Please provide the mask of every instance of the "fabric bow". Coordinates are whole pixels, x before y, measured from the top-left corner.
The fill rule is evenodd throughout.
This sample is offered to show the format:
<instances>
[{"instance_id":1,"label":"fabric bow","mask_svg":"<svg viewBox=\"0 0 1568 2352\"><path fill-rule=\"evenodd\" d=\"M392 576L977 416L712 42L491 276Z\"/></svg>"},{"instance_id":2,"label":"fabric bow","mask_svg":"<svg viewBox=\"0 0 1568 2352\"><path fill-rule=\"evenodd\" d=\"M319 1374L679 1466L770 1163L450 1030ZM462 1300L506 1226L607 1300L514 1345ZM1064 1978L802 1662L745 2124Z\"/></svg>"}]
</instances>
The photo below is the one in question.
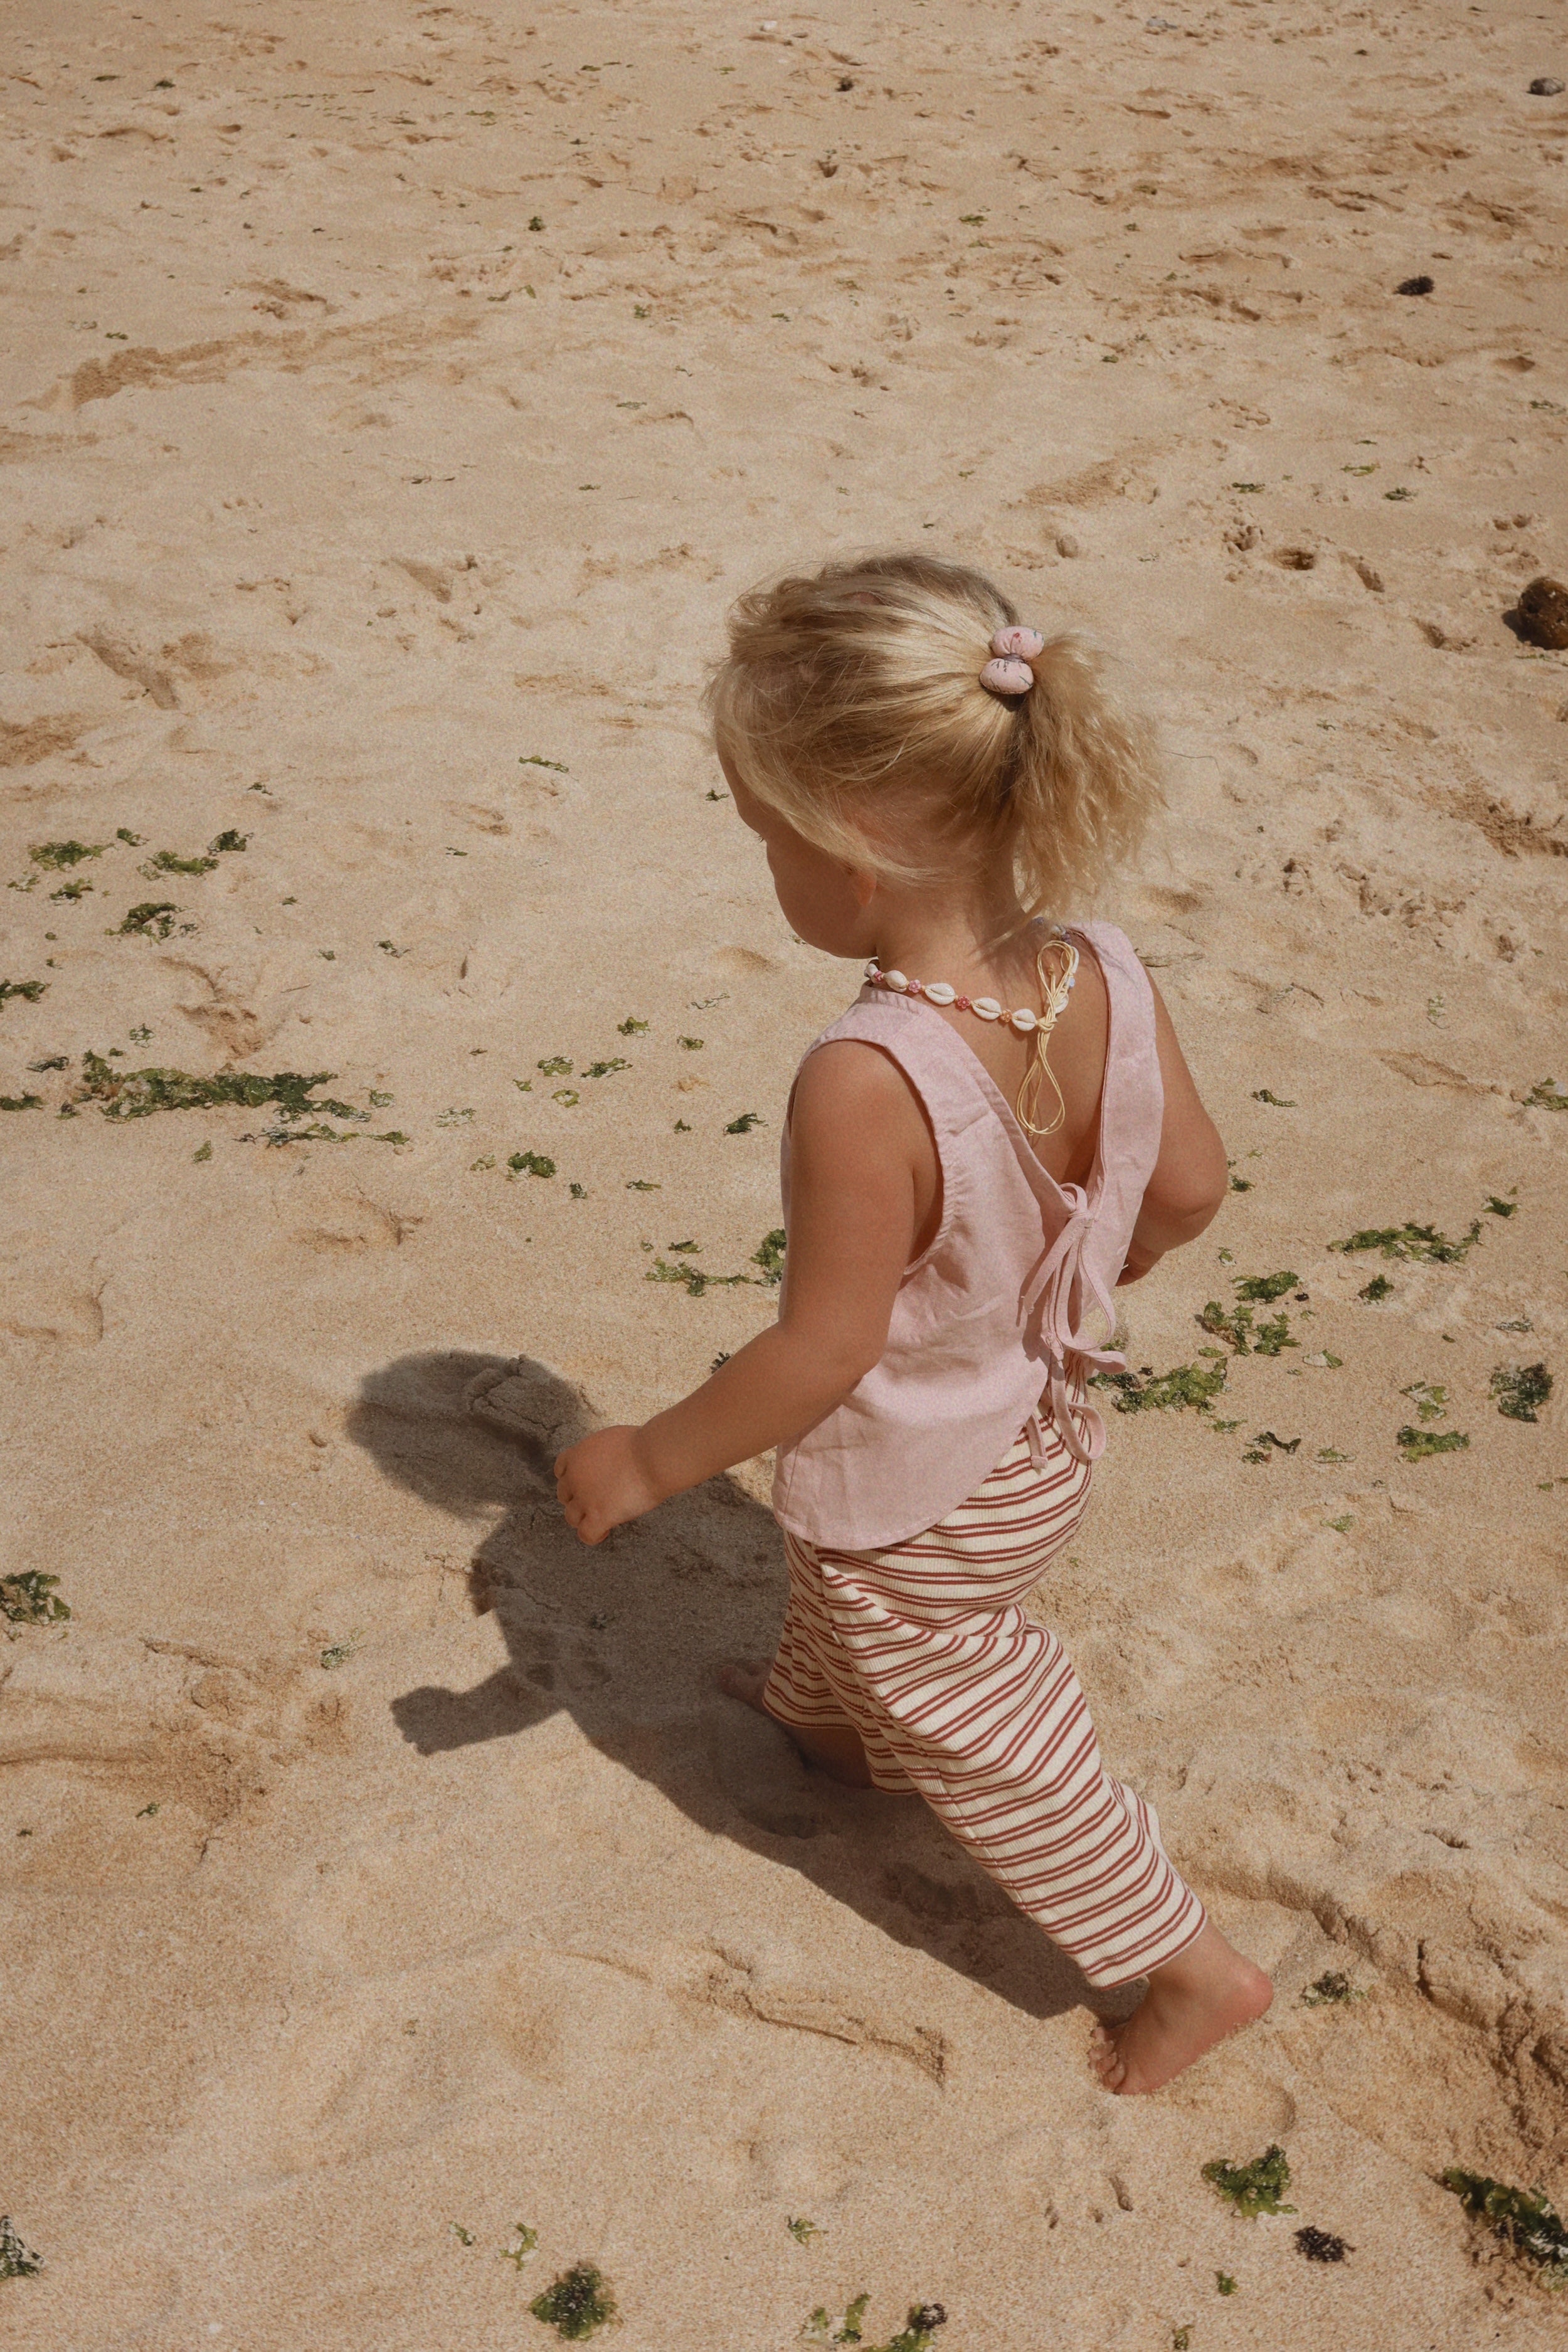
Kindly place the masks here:
<instances>
[{"instance_id":1,"label":"fabric bow","mask_svg":"<svg viewBox=\"0 0 1568 2352\"><path fill-rule=\"evenodd\" d=\"M1086 1402L1075 1405L1068 1390L1069 1372L1081 1377L1085 1366L1100 1372L1125 1370L1125 1358L1120 1351L1092 1343L1081 1321L1074 1328L1075 1299L1083 1318L1082 1291L1088 1286L1090 1312L1097 1306L1104 1315L1108 1330L1115 1330L1115 1311L1094 1272L1083 1261L1083 1249L1094 1224L1086 1195L1076 1184L1059 1188L1069 1203L1069 1218L1026 1282L1021 1308L1030 1337L1037 1339L1047 1362L1050 1419L1069 1452L1079 1463L1093 1464L1104 1450L1107 1432L1100 1413Z\"/></svg>"}]
</instances>

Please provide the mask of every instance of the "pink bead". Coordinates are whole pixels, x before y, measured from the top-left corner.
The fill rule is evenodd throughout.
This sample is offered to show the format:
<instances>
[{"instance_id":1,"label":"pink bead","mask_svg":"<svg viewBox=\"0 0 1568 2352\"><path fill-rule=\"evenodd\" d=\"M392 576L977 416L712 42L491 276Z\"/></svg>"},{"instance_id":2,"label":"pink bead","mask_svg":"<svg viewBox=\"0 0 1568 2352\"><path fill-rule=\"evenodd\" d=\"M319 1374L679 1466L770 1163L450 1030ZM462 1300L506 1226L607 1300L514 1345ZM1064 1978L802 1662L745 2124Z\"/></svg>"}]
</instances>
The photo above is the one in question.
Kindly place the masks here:
<instances>
[{"instance_id":1,"label":"pink bead","mask_svg":"<svg viewBox=\"0 0 1568 2352\"><path fill-rule=\"evenodd\" d=\"M955 1000L955 1009L966 1011L972 1009L971 1001L965 996L960 995Z\"/></svg>"},{"instance_id":2,"label":"pink bead","mask_svg":"<svg viewBox=\"0 0 1568 2352\"><path fill-rule=\"evenodd\" d=\"M922 990L922 985L919 981L911 980L906 982L906 993L912 996L921 996Z\"/></svg>"}]
</instances>

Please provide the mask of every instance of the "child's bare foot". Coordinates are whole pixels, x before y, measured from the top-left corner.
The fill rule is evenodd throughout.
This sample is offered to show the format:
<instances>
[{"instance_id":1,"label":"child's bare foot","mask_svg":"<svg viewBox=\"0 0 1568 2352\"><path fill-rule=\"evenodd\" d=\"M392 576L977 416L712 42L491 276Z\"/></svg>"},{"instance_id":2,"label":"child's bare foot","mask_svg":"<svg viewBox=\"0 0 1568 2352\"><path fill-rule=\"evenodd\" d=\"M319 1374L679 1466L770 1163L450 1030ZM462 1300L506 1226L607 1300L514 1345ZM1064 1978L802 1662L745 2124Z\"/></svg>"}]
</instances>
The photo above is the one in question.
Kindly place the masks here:
<instances>
[{"instance_id":1,"label":"child's bare foot","mask_svg":"<svg viewBox=\"0 0 1568 2352\"><path fill-rule=\"evenodd\" d=\"M859 1737L852 1730L811 1729L781 1723L780 1727L785 1731L810 1764L815 1764L845 1785L866 1788L875 1785ZM763 1696L773 1661L736 1661L720 1667L716 1678L721 1688L775 1721L779 1721L765 1706Z\"/></svg>"},{"instance_id":2,"label":"child's bare foot","mask_svg":"<svg viewBox=\"0 0 1568 2352\"><path fill-rule=\"evenodd\" d=\"M1229 2034L1263 2015L1272 2002L1272 1987L1267 1975L1232 1948L1210 1920L1192 1945L1150 1976L1147 1992L1133 2014L1121 2024L1097 2026L1091 2046L1091 2063L1106 2088L1123 2095L1156 2091Z\"/></svg>"}]
</instances>

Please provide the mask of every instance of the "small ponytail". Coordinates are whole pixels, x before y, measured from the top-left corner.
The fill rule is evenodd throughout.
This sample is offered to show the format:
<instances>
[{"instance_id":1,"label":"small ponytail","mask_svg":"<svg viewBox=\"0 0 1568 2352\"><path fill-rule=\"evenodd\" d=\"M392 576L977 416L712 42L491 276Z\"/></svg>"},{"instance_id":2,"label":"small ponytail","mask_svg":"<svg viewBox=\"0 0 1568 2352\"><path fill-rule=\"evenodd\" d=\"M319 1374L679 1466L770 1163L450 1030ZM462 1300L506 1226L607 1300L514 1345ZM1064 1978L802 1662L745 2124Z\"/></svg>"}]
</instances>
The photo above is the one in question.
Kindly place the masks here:
<instances>
[{"instance_id":1,"label":"small ponytail","mask_svg":"<svg viewBox=\"0 0 1568 2352\"><path fill-rule=\"evenodd\" d=\"M915 551L830 565L813 577L788 576L741 597L729 617L729 648L708 688L717 744L746 788L817 847L890 879L929 884L1010 848L1023 908L1058 917L1085 910L1112 869L1131 858L1162 799L1152 726L1121 703L1108 657L1074 631L1047 639L1027 662L1035 682L1026 692L1000 696L981 682L997 632L1019 627L1013 604L980 572Z\"/></svg>"}]
</instances>

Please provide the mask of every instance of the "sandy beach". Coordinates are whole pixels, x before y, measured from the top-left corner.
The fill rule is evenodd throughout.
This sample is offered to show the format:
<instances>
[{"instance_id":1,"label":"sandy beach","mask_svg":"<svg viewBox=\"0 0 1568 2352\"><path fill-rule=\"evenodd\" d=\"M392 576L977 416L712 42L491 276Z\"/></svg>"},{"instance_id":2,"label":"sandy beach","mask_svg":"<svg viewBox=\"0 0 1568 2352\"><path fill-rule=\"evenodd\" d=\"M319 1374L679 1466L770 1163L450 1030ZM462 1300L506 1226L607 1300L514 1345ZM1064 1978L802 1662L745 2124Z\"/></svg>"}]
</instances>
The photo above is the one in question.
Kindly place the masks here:
<instances>
[{"instance_id":1,"label":"sandy beach","mask_svg":"<svg viewBox=\"0 0 1568 2352\"><path fill-rule=\"evenodd\" d=\"M783 2352L804 2340L890 2343L915 2305L943 2306L936 2352L1536 2352L1568 2313L1437 2179L1455 2165L1568 2203L1568 1862L1563 1370L1568 1370L1568 660L1507 625L1525 582L1568 573L1563 200L1568 64L1555 19L1427 0L1394 15L1279 0L1154 14L937 0L751 18L710 7L190 6L16 0L5 37L0 383L6 594L0 682L0 1343L5 1401L0 1717L5 2063L0 2207L41 2268L0 2283L5 2352L489 2352L561 2340L529 2305L576 2263L603 2273L622 2352ZM766 1653L784 1585L761 1460L584 1550L561 1524L547 1465L571 1432L657 1411L775 1313L778 1128L795 1062L859 979L792 940L710 752L698 700L729 600L768 569L885 543L930 547L992 569L1042 629L1077 621L1118 652L1164 730L1171 818L1103 908L1155 971L1232 1156L1233 1194L1210 1234L1123 1297L1131 1370L1083 1535L1034 1606L1074 1654L1111 1768L1144 1793L1213 1916L1278 1981L1272 2015L1152 2101L1112 2100L1089 2077L1085 1986L919 1806L826 1781L711 1681L721 1660ZM1286 2149L1293 2216L1238 2217L1201 2168ZM1300 2227L1346 2241L1342 2262L1305 2259Z\"/></svg>"}]
</instances>

